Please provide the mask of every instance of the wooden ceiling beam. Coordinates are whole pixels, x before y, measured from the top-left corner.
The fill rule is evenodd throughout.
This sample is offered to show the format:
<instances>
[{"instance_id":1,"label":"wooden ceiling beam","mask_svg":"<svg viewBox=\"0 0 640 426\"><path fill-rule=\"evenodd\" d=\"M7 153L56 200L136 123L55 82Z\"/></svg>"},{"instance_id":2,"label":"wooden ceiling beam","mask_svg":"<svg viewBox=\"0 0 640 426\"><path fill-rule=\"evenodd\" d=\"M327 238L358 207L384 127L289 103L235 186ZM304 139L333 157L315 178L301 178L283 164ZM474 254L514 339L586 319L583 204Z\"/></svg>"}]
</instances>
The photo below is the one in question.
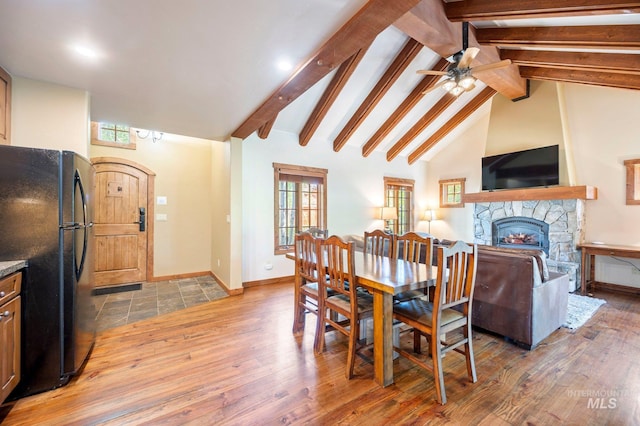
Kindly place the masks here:
<instances>
[{"instance_id":1,"label":"wooden ceiling beam","mask_svg":"<svg viewBox=\"0 0 640 426\"><path fill-rule=\"evenodd\" d=\"M259 138L264 139L268 137L271 130L275 122L277 117L274 117L274 118L266 122L257 130L257 134Z\"/></svg>"},{"instance_id":2,"label":"wooden ceiling beam","mask_svg":"<svg viewBox=\"0 0 640 426\"><path fill-rule=\"evenodd\" d=\"M416 105L424 96L423 92L434 86L441 76L425 75L412 91L368 141L363 146L362 151L362 155L366 157L373 152L382 141ZM437 71L444 71L449 67L450 63L444 59L440 59L431 69Z\"/></svg>"},{"instance_id":3,"label":"wooden ceiling beam","mask_svg":"<svg viewBox=\"0 0 640 426\"><path fill-rule=\"evenodd\" d=\"M380 79L335 139L333 143L333 148L336 153L346 144L348 140L373 110L383 97L415 58L424 46L419 42L410 38Z\"/></svg>"},{"instance_id":4,"label":"wooden ceiling beam","mask_svg":"<svg viewBox=\"0 0 640 426\"><path fill-rule=\"evenodd\" d=\"M408 163L411 165L435 145L443 138L460 124L488 100L492 98L496 92L492 87L486 87L466 105L428 139L412 152L408 155Z\"/></svg>"},{"instance_id":5,"label":"wooden ceiling beam","mask_svg":"<svg viewBox=\"0 0 640 426\"><path fill-rule=\"evenodd\" d=\"M320 98L302 129L299 136L299 145L306 146L331 107L364 56L369 46L365 48L359 49L358 52L342 63L329 84Z\"/></svg>"},{"instance_id":6,"label":"wooden ceiling beam","mask_svg":"<svg viewBox=\"0 0 640 426\"><path fill-rule=\"evenodd\" d=\"M453 103L458 99L450 93L444 92L444 94L428 112L426 113L389 149L386 156L387 161L391 161L398 155L421 133Z\"/></svg>"},{"instance_id":7,"label":"wooden ceiling beam","mask_svg":"<svg viewBox=\"0 0 640 426\"><path fill-rule=\"evenodd\" d=\"M484 28L476 30L477 41L481 44L508 48L517 47L537 47L611 49L640 49L640 25L600 25L598 26L573 26L539 27Z\"/></svg>"},{"instance_id":8,"label":"wooden ceiling beam","mask_svg":"<svg viewBox=\"0 0 640 426\"><path fill-rule=\"evenodd\" d=\"M418 5L394 22L394 26L413 38L419 41L445 59L462 49L462 26L458 23L453 23L448 20L444 10L444 3L440 0L422 0ZM526 96L526 81L520 77L516 64L511 66L481 73L479 79L496 90L504 96L510 99L516 99ZM491 46L479 46L475 36L473 26L470 26L469 37L469 46L479 47L480 51L473 62L474 66L492 63L500 60L498 49Z\"/></svg>"},{"instance_id":9,"label":"wooden ceiling beam","mask_svg":"<svg viewBox=\"0 0 640 426\"><path fill-rule=\"evenodd\" d=\"M305 92L317 82L363 47L370 45L377 35L422 0L370 0L305 63L282 85L263 102L238 128L232 132L232 136L243 139L247 137Z\"/></svg>"},{"instance_id":10,"label":"wooden ceiling beam","mask_svg":"<svg viewBox=\"0 0 640 426\"><path fill-rule=\"evenodd\" d=\"M581 70L558 69L550 68L524 66L520 68L522 76L529 79L562 82L576 83L609 87L629 89L640 90L640 75L636 74L626 74L602 72L597 72Z\"/></svg>"},{"instance_id":11,"label":"wooden ceiling beam","mask_svg":"<svg viewBox=\"0 0 640 426\"><path fill-rule=\"evenodd\" d=\"M501 57L504 59L509 59L514 63L520 66L529 66L590 71L606 72L628 74L640 74L640 55L632 54L581 52L542 51L536 50L520 50L506 49L501 51Z\"/></svg>"},{"instance_id":12,"label":"wooden ceiling beam","mask_svg":"<svg viewBox=\"0 0 640 426\"><path fill-rule=\"evenodd\" d=\"M448 18L451 22L514 19L560 17L628 13L640 13L640 1L603 0L567 0L563 1L551 0L508 0L504 1L486 0L465 0L446 3L445 10Z\"/></svg>"}]
</instances>

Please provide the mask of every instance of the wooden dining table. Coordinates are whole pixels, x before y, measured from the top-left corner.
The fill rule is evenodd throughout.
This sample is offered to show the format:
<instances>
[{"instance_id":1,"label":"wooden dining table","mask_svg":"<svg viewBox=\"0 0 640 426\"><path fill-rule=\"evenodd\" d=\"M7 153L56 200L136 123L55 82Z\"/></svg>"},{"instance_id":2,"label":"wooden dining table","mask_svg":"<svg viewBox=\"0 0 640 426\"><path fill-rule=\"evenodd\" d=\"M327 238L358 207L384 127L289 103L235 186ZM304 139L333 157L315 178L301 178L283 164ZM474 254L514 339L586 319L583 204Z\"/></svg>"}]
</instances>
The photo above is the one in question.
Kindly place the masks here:
<instances>
[{"instance_id":1,"label":"wooden dining table","mask_svg":"<svg viewBox=\"0 0 640 426\"><path fill-rule=\"evenodd\" d=\"M354 253L355 273L359 285L373 294L374 306L373 305L374 378L377 383L384 387L393 384L393 296L406 291L421 289L435 284L437 267L409 261L364 253L357 251ZM288 258L295 259L295 254L287 254Z\"/></svg>"}]
</instances>

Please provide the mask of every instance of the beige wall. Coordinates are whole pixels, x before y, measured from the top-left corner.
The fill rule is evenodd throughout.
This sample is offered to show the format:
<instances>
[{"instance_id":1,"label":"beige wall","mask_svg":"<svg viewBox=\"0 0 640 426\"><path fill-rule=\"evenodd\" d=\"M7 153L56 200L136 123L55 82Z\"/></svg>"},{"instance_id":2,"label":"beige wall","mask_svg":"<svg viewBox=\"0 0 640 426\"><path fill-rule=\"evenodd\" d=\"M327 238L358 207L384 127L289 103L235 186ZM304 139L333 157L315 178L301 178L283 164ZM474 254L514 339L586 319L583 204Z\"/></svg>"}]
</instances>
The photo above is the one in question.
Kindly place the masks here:
<instances>
[{"instance_id":1,"label":"beige wall","mask_svg":"<svg viewBox=\"0 0 640 426\"><path fill-rule=\"evenodd\" d=\"M212 193L211 189L212 183L211 175L214 146L223 145L219 142L169 134L165 133L160 141L154 143L149 139L138 139L136 150L131 150L91 145L90 151L91 157L115 157L128 159L144 166L155 172L155 195L167 197L167 205L155 205L154 276L158 277L199 272L207 272L211 270ZM160 221L156 219L158 214L167 214L167 221Z\"/></svg>"},{"instance_id":2,"label":"beige wall","mask_svg":"<svg viewBox=\"0 0 640 426\"><path fill-rule=\"evenodd\" d=\"M12 145L74 151L88 158L89 122L89 94L85 91L34 80L12 76Z\"/></svg>"},{"instance_id":3,"label":"beige wall","mask_svg":"<svg viewBox=\"0 0 640 426\"><path fill-rule=\"evenodd\" d=\"M560 185L569 185L562 120L556 84L530 81L530 98L514 102L498 94L492 99L490 120L486 140L485 156L488 156L529 149L555 145L559 145L560 167Z\"/></svg>"}]
</instances>

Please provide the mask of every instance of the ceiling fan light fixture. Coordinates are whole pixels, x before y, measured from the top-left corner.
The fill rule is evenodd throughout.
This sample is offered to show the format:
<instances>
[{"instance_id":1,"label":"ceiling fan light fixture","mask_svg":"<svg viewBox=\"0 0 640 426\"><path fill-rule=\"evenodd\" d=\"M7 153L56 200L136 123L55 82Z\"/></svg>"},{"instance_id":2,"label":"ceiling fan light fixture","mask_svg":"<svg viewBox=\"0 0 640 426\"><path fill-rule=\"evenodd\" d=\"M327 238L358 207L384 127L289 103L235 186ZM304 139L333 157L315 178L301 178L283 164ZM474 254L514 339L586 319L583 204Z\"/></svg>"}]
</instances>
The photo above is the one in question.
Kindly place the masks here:
<instances>
[{"instance_id":1,"label":"ceiling fan light fixture","mask_svg":"<svg viewBox=\"0 0 640 426\"><path fill-rule=\"evenodd\" d=\"M456 81L451 79L443 83L442 88L446 91L450 91L454 89L457 85Z\"/></svg>"},{"instance_id":2,"label":"ceiling fan light fixture","mask_svg":"<svg viewBox=\"0 0 640 426\"><path fill-rule=\"evenodd\" d=\"M465 90L464 88L458 85L457 85L449 91L453 96L457 97L462 94Z\"/></svg>"},{"instance_id":3,"label":"ceiling fan light fixture","mask_svg":"<svg viewBox=\"0 0 640 426\"><path fill-rule=\"evenodd\" d=\"M458 85L464 89L466 91L471 90L475 85L475 78L470 75L468 75L464 77L458 82Z\"/></svg>"}]
</instances>

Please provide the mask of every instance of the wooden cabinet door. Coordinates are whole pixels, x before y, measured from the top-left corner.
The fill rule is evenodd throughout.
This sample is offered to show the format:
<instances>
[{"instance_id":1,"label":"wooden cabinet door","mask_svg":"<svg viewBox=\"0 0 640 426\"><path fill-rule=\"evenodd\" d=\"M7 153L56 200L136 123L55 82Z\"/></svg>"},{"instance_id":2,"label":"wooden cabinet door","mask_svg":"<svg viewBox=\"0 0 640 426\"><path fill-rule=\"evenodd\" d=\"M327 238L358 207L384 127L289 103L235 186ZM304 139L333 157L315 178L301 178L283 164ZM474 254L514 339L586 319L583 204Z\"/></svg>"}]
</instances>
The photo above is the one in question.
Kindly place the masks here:
<instances>
[{"instance_id":1,"label":"wooden cabinet door","mask_svg":"<svg viewBox=\"0 0 640 426\"><path fill-rule=\"evenodd\" d=\"M0 393L0 403L2 403L16 386L20 380L21 338L21 298L18 296L0 307L0 382L2 386Z\"/></svg>"},{"instance_id":2,"label":"wooden cabinet door","mask_svg":"<svg viewBox=\"0 0 640 426\"><path fill-rule=\"evenodd\" d=\"M11 77L4 69L0 68L0 144L10 144L11 104Z\"/></svg>"},{"instance_id":3,"label":"wooden cabinet door","mask_svg":"<svg viewBox=\"0 0 640 426\"><path fill-rule=\"evenodd\" d=\"M94 224L95 240L95 278L97 287L147 281L147 255L148 249L147 236L148 222L152 219L148 213L147 203L148 193L148 176L140 170L125 164L106 163L95 164L96 174L95 210ZM144 209L145 223L144 230L140 225L141 209Z\"/></svg>"}]
</instances>

